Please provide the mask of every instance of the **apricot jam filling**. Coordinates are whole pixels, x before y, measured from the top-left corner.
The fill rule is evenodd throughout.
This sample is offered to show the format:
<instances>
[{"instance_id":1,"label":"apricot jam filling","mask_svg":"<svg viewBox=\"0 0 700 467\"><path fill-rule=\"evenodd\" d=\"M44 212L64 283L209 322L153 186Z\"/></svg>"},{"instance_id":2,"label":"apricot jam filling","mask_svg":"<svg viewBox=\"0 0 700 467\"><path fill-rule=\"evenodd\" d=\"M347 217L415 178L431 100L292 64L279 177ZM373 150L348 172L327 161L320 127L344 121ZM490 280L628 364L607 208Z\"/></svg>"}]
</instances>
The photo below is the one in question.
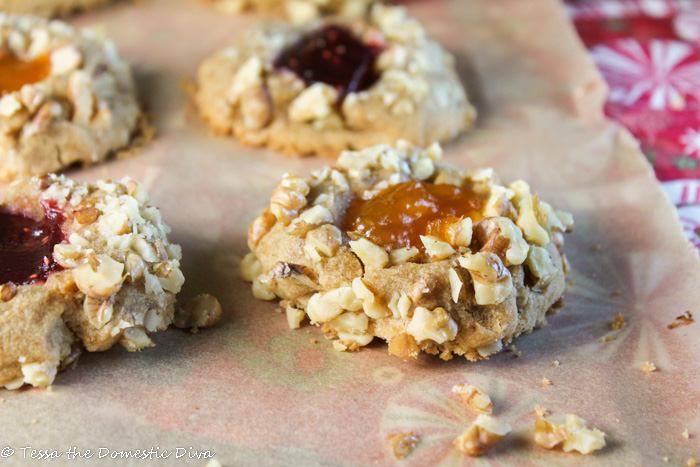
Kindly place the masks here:
<instances>
[{"instance_id":1,"label":"apricot jam filling","mask_svg":"<svg viewBox=\"0 0 700 467\"><path fill-rule=\"evenodd\" d=\"M48 54L31 61L26 61L7 51L0 50L0 96L12 92L20 90L26 84L32 84L40 81L46 78L49 74L51 70L51 64Z\"/></svg>"},{"instance_id":2,"label":"apricot jam filling","mask_svg":"<svg viewBox=\"0 0 700 467\"><path fill-rule=\"evenodd\" d=\"M65 240L60 227L63 221L63 214L57 209L54 201L42 202L45 214L43 219L38 221L22 214L13 213L0 209L0 284L11 282L21 285L45 281L50 273L62 269L60 265L56 263L53 257L54 246Z\"/></svg>"},{"instance_id":3,"label":"apricot jam filling","mask_svg":"<svg viewBox=\"0 0 700 467\"><path fill-rule=\"evenodd\" d=\"M344 27L336 25L330 25L308 34L281 52L274 62L274 68L279 69L290 69L308 85L318 82L324 83L336 88L342 98L349 93L366 89L376 82L378 75L375 70L375 61L382 49L377 46L365 44L350 30Z\"/></svg>"},{"instance_id":4,"label":"apricot jam filling","mask_svg":"<svg viewBox=\"0 0 700 467\"><path fill-rule=\"evenodd\" d=\"M469 217L475 221L482 217L482 208L486 201L486 197L471 190L446 184L434 184L411 181L397 184L383 190L373 197L366 200L358 198L351 203L345 214L344 227L346 231L356 233L385 248L392 249L416 247L423 253L424 249L420 235L432 235L447 241L447 231L450 225L462 218Z\"/></svg>"}]
</instances>

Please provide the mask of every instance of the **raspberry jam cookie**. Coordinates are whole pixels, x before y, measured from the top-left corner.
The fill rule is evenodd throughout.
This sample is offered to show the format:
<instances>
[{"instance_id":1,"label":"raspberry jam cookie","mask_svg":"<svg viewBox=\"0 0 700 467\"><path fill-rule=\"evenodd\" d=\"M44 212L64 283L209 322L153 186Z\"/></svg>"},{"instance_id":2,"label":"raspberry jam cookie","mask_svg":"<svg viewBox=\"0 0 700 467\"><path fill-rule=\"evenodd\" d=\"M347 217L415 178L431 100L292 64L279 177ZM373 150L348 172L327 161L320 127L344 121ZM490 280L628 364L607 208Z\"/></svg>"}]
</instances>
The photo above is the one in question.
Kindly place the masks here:
<instances>
[{"instance_id":1,"label":"raspberry jam cookie","mask_svg":"<svg viewBox=\"0 0 700 467\"><path fill-rule=\"evenodd\" d=\"M216 133L233 134L244 144L265 145L292 155L320 154L334 157L345 149L360 149L377 144L405 139L419 145L450 139L473 124L475 113L455 72L453 57L428 38L419 22L407 16L404 8L375 5L367 17L354 20L335 18L299 26L275 24L246 31L234 44L206 60L199 68L196 99L202 115Z\"/></svg>"},{"instance_id":2,"label":"raspberry jam cookie","mask_svg":"<svg viewBox=\"0 0 700 467\"><path fill-rule=\"evenodd\" d=\"M102 161L112 152L127 148L142 128L143 121L130 71L129 65L118 57L113 44L88 30L75 30L63 22L16 15L0 14L0 179L7 180L30 175L57 171L73 164L90 164Z\"/></svg>"},{"instance_id":3,"label":"raspberry jam cookie","mask_svg":"<svg viewBox=\"0 0 700 467\"><path fill-rule=\"evenodd\" d=\"M254 296L267 301L280 297L291 328L298 328L305 316L333 337L336 350L355 350L378 337L389 343L389 352L404 359L413 358L422 350L449 360L454 353L475 361L498 351L515 337L545 321L545 313L558 302L565 288L566 261L561 251L565 233L573 229L572 215L556 210L533 194L524 180L502 186L491 168L467 172L440 163L442 152L437 143L422 151L402 140L396 147L380 145L357 152L343 152L334 168L319 169L306 179L287 173L274 190L270 204L250 227L248 241L251 251L241 263L241 277L252 282Z\"/></svg>"},{"instance_id":4,"label":"raspberry jam cookie","mask_svg":"<svg viewBox=\"0 0 700 467\"><path fill-rule=\"evenodd\" d=\"M4 204L0 206L0 385L12 389L28 384L46 386L52 383L57 371L75 362L83 348L89 351L103 351L118 343L133 351L154 345L147 334L166 328L173 319L175 297L185 280L179 267L181 256L180 246L168 242L169 227L162 222L158 209L149 205L149 195L141 185L128 179L118 182L81 183L53 175L19 180L9 186Z\"/></svg>"},{"instance_id":5,"label":"raspberry jam cookie","mask_svg":"<svg viewBox=\"0 0 700 467\"><path fill-rule=\"evenodd\" d=\"M360 16L366 12L373 0L209 0L222 12L235 14L247 10L251 10L284 18L296 23L300 23L312 20L321 16L333 15L354 16Z\"/></svg>"},{"instance_id":6,"label":"raspberry jam cookie","mask_svg":"<svg viewBox=\"0 0 700 467\"><path fill-rule=\"evenodd\" d=\"M112 0L0 0L0 12L30 14L50 17L67 15L76 11L90 8L107 3Z\"/></svg>"}]
</instances>

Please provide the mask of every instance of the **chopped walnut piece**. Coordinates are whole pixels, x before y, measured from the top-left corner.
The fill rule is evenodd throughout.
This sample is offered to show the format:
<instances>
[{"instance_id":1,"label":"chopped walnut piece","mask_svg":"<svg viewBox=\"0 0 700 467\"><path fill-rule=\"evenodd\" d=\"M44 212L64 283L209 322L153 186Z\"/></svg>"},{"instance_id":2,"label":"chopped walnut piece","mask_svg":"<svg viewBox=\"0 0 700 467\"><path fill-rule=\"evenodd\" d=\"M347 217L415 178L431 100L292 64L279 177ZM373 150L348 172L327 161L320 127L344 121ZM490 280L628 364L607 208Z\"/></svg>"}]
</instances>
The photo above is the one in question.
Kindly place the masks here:
<instances>
[{"instance_id":1,"label":"chopped walnut piece","mask_svg":"<svg viewBox=\"0 0 700 467\"><path fill-rule=\"evenodd\" d=\"M492 403L489 395L481 389L471 384L458 384L453 386L452 393L459 394L465 403L475 410L485 413L490 414L492 413Z\"/></svg>"},{"instance_id":2,"label":"chopped walnut piece","mask_svg":"<svg viewBox=\"0 0 700 467\"><path fill-rule=\"evenodd\" d=\"M16 285L12 282L7 282L7 283L0 285L0 301L5 302L9 301L16 296L18 290Z\"/></svg>"},{"instance_id":3,"label":"chopped walnut piece","mask_svg":"<svg viewBox=\"0 0 700 467\"><path fill-rule=\"evenodd\" d=\"M615 316L613 321L610 326L611 330L618 330L622 329L626 327L626 322L622 314L623 313L617 313L619 314Z\"/></svg>"},{"instance_id":4,"label":"chopped walnut piece","mask_svg":"<svg viewBox=\"0 0 700 467\"><path fill-rule=\"evenodd\" d=\"M192 328L193 332L199 328L212 326L220 321L222 314L222 308L217 298L209 294L202 294L187 301L181 309L176 310L173 323L177 328Z\"/></svg>"},{"instance_id":5,"label":"chopped walnut piece","mask_svg":"<svg viewBox=\"0 0 700 467\"><path fill-rule=\"evenodd\" d=\"M542 387L546 387L551 385L551 381L548 378L544 377L543 377L540 383L540 384Z\"/></svg>"},{"instance_id":6,"label":"chopped walnut piece","mask_svg":"<svg viewBox=\"0 0 700 467\"><path fill-rule=\"evenodd\" d=\"M692 313L689 311L685 311L681 316L676 317L675 321L667 326L668 329L673 329L677 327L691 324L694 321Z\"/></svg>"},{"instance_id":7,"label":"chopped walnut piece","mask_svg":"<svg viewBox=\"0 0 700 467\"><path fill-rule=\"evenodd\" d=\"M387 438L392 454L396 460L400 460L409 455L420 441L420 438L412 432L403 432L401 433L396 433L390 434Z\"/></svg>"},{"instance_id":8,"label":"chopped walnut piece","mask_svg":"<svg viewBox=\"0 0 700 467\"><path fill-rule=\"evenodd\" d=\"M421 350L414 337L406 333L402 333L392 337L389 343L388 352L392 355L396 356L404 360L415 359Z\"/></svg>"},{"instance_id":9,"label":"chopped walnut piece","mask_svg":"<svg viewBox=\"0 0 700 467\"><path fill-rule=\"evenodd\" d=\"M499 421L489 415L481 414L467 430L454 440L455 446L462 452L470 456L480 456L486 453L492 447L500 441L505 435L511 431L510 425Z\"/></svg>"},{"instance_id":10,"label":"chopped walnut piece","mask_svg":"<svg viewBox=\"0 0 700 467\"><path fill-rule=\"evenodd\" d=\"M653 362L645 361L641 366L641 370L645 373L649 373L655 371L656 371L656 367L654 363Z\"/></svg>"},{"instance_id":11,"label":"chopped walnut piece","mask_svg":"<svg viewBox=\"0 0 700 467\"><path fill-rule=\"evenodd\" d=\"M597 429L587 429L584 421L575 414L571 413L567 415L565 424L558 424L539 418L535 423L535 433L534 438L536 443L540 446L546 449L553 449L561 444L563 451L568 452L575 450L582 454L588 454L593 451L601 449L606 445L605 440L605 433Z\"/></svg>"}]
</instances>

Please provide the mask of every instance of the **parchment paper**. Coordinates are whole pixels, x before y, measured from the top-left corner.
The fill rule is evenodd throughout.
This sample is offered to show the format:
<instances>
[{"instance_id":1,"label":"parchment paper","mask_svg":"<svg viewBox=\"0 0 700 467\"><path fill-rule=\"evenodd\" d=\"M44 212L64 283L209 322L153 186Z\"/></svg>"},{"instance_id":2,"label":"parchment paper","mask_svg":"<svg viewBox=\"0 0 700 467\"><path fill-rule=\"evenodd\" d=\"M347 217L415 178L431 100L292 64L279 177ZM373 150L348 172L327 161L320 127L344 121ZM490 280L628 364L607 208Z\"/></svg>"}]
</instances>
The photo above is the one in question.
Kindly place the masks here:
<instances>
[{"instance_id":1,"label":"parchment paper","mask_svg":"<svg viewBox=\"0 0 700 467\"><path fill-rule=\"evenodd\" d=\"M184 252L183 268L187 281L181 299L206 291L218 296L226 314L219 326L194 334L173 330L155 335L156 347L132 354L120 348L82 356L77 369L58 375L52 392L40 389L0 392L0 445L15 450L12 456L0 459L1 465L204 465L206 461L188 456L209 451L226 465L385 465L394 463L385 440L389 432L414 431L422 441L402 465L659 465L667 455L672 465L684 465L688 457L700 458L700 348L699 323L670 330L665 326L688 309L700 316L700 266L697 255L683 236L675 213L629 133L600 116L605 87L555 0L445 0L409 2L410 12L422 20L432 35L457 55L460 71L480 110L479 128L446 146L446 161L466 167L494 166L505 181L526 178L543 199L575 214L576 229L564 247L573 268L563 310L549 318L549 326L514 341L522 357L507 352L474 364L458 358L445 362L429 355L407 363L388 355L385 343L375 343L357 353L337 353L315 327L290 330L275 304L256 301L236 270L246 250L246 227L264 207L279 176L288 171L305 174L329 161L310 158L294 160L269 151L243 148L233 139L210 136L180 85L181 77L193 79L198 63L219 48L253 18L222 16L201 1L154 0L119 3L72 19L75 25L97 27L115 40L122 55L133 63L141 90L154 115L159 137L136 157L69 173L82 180L128 176L145 181ZM476 417L450 390L455 383L478 383L492 396L495 416L510 423L515 430L482 459L472 460L459 453L451 443ZM592 456L543 450L532 442L535 404L548 408L556 422L572 411L608 434L608 446ZM166 460L111 459L114 452L154 448L171 453ZM51 461L30 459L30 449L56 450L62 457ZM69 460L69 448L94 452L89 460ZM621 311L628 327L612 332L609 324ZM656 363L658 371L644 375L639 366L646 360ZM543 376L551 380L551 387L540 387ZM680 435L686 427L692 436L687 440Z\"/></svg>"}]
</instances>

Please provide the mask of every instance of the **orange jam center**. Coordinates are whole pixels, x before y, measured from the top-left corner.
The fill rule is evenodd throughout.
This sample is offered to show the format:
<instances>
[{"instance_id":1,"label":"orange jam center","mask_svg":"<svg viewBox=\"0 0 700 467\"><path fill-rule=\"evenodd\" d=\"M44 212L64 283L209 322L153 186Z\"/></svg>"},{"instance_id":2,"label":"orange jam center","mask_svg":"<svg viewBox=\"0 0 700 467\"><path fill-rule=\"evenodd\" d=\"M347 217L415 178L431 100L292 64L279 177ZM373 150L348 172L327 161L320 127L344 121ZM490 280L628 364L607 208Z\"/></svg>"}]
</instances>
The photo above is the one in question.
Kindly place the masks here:
<instances>
[{"instance_id":1,"label":"orange jam center","mask_svg":"<svg viewBox=\"0 0 700 467\"><path fill-rule=\"evenodd\" d=\"M369 200L357 198L351 203L345 215L344 228L349 232L355 232L381 246L393 249L400 248L416 247L424 251L420 235L432 235L447 241L448 227L461 218L469 217L473 220L480 220L485 197L471 190L446 184L433 184L411 181L398 184L383 190Z\"/></svg>"},{"instance_id":2,"label":"orange jam center","mask_svg":"<svg viewBox=\"0 0 700 467\"><path fill-rule=\"evenodd\" d=\"M26 61L9 52L0 50L0 96L12 92L20 90L23 85L35 83L44 79L50 74L51 66L49 56L45 55L31 61Z\"/></svg>"}]
</instances>

